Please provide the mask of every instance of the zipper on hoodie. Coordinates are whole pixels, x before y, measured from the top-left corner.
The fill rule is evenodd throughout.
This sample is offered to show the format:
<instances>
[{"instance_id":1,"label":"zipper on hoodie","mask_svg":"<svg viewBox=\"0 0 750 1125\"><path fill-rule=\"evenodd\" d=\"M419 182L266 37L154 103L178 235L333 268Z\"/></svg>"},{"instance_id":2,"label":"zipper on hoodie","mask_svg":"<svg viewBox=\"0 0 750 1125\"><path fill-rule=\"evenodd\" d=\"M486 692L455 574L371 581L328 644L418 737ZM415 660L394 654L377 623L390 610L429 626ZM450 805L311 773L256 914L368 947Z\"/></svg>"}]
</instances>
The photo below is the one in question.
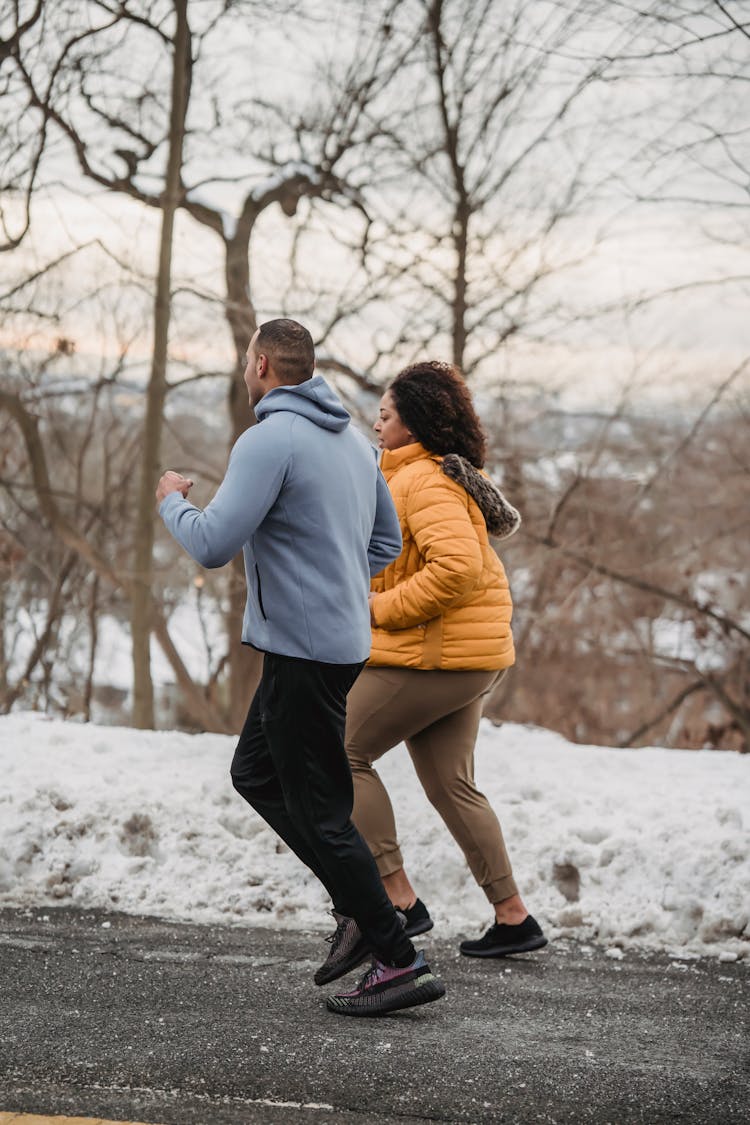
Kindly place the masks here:
<instances>
[{"instance_id":1,"label":"zipper on hoodie","mask_svg":"<svg viewBox=\"0 0 750 1125\"><path fill-rule=\"evenodd\" d=\"M256 562L255 569L258 601L260 612L264 620L267 620L263 604L261 587L261 583L258 565Z\"/></svg>"}]
</instances>

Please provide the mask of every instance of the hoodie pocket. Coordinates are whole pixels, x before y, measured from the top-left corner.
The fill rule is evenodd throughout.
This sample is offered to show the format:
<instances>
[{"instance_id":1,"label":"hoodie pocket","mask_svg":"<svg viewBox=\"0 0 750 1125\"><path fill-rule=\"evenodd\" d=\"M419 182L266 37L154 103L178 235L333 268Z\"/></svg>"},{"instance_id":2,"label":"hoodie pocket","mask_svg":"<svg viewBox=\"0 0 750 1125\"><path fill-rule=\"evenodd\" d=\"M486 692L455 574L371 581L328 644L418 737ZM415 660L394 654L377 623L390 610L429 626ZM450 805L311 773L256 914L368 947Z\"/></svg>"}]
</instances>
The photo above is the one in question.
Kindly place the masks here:
<instances>
[{"instance_id":1,"label":"hoodie pocket","mask_svg":"<svg viewBox=\"0 0 750 1125\"><path fill-rule=\"evenodd\" d=\"M258 603L261 615L265 621L267 619L263 604L261 584L259 569L257 563L255 565L255 571Z\"/></svg>"}]
</instances>

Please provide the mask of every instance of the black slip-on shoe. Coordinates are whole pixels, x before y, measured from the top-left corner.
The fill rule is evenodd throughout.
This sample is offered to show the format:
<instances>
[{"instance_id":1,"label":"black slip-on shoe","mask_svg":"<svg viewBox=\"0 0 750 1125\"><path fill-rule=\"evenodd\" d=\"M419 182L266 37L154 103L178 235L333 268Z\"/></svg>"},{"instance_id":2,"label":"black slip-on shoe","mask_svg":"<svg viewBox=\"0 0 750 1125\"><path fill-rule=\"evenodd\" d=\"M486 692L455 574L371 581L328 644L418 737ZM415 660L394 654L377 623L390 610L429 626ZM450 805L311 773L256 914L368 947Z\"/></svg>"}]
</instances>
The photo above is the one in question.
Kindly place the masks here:
<instances>
[{"instance_id":1,"label":"black slip-on shoe","mask_svg":"<svg viewBox=\"0 0 750 1125\"><path fill-rule=\"evenodd\" d=\"M411 907L400 907L396 909L405 917L405 935L411 938L425 933L433 928L434 923L427 909L422 901L418 897Z\"/></svg>"},{"instance_id":2,"label":"black slip-on shoe","mask_svg":"<svg viewBox=\"0 0 750 1125\"><path fill-rule=\"evenodd\" d=\"M460 951L463 955L479 957L501 957L538 950L547 944L547 940L535 919L529 914L521 924L513 925L494 923L481 938L474 940L467 940L460 943Z\"/></svg>"}]
</instances>

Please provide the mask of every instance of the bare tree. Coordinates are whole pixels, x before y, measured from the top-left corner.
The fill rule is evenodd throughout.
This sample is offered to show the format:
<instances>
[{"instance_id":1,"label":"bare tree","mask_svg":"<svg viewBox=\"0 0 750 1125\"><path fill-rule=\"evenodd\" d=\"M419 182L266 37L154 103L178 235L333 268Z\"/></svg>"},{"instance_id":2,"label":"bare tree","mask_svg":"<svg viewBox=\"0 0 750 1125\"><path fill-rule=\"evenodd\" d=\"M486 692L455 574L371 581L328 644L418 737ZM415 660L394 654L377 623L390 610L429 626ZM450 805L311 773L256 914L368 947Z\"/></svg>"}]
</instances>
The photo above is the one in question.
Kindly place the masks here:
<instances>
[{"instance_id":1,"label":"bare tree","mask_svg":"<svg viewBox=\"0 0 750 1125\"><path fill-rule=\"evenodd\" d=\"M43 118L30 127L28 119L24 114L4 114L0 126L0 249L0 253L15 250L22 242L29 231L31 218L31 202L46 138L46 122ZM32 33L36 34L43 12L43 0L13 0L0 15L0 97L7 105L19 96L19 77L16 64ZM20 215L9 215L3 200L17 201Z\"/></svg>"},{"instance_id":2,"label":"bare tree","mask_svg":"<svg viewBox=\"0 0 750 1125\"><path fill-rule=\"evenodd\" d=\"M614 415L539 414L524 437L520 411L513 420L523 486L519 500L526 516L520 537L501 548L516 596L516 638L520 672L504 681L489 704L489 714L552 726L575 740L628 746L655 739L669 745L748 749L750 702L747 657L750 634L742 613L748 583L737 563L749 523L740 498L747 492L747 421L737 415L742 399L739 368L691 419L660 419L622 404ZM565 452L553 454L555 435L567 433Z\"/></svg>"},{"instance_id":3,"label":"bare tree","mask_svg":"<svg viewBox=\"0 0 750 1125\"><path fill-rule=\"evenodd\" d=\"M175 26L173 44L172 79L170 106L168 159L161 208L162 219L154 310L154 338L151 371L147 390L139 492L137 506L131 625L132 629L134 692L133 721L136 727L149 728L155 726L153 688L150 664L154 528L153 510L155 489L160 474L162 421L167 385L167 371L174 223L182 192L183 145L188 107L192 66L191 38L187 15L187 0L174 0Z\"/></svg>"},{"instance_id":4,"label":"bare tree","mask_svg":"<svg viewBox=\"0 0 750 1125\"><path fill-rule=\"evenodd\" d=\"M309 123L295 117L283 137L266 141L269 130L263 127L263 114L279 121L277 111L263 106L243 110L245 128L259 137L249 158L256 171L240 170L229 177L242 191L239 213L230 220L224 208L208 202L212 184L228 179L209 174L187 182L178 156L186 102L178 106L172 93L172 120L165 108L168 98L160 86L138 86L135 76L116 69L118 58L131 57L136 43L155 56L172 51L175 32L169 28L163 3L111 5L100 0L92 0L84 19L61 30L50 22L41 58L18 61L31 107L68 142L81 174L93 184L162 213L162 254L158 284L156 336L146 413L135 567L133 626L136 723L153 722L148 656L149 607L153 524L152 485L159 456L161 421L167 392L166 359L168 280L165 255L176 210L183 212L220 239L226 293L221 302L231 335L236 364L231 372L229 402L232 441L251 423L242 375L244 352L257 324L250 274L251 241L262 217L276 204L289 219L295 216L301 199L339 200L345 207L358 200L336 168L361 137L355 137L368 87L387 77L376 77L383 52L374 51L370 67L357 88L343 91L344 104L323 118L316 135ZM230 708L236 724L245 712L255 670L247 650L233 645L229 652ZM174 74L188 89L203 58L204 47L218 23L203 13L200 30L189 36L193 45L174 47ZM234 562L228 616L234 630L244 596L244 579L240 558ZM154 186L158 157L171 145L167 191ZM249 1L216 14L216 19L236 19L255 9ZM201 123L189 133L193 147L212 130ZM214 99L217 115L222 112L218 95ZM379 43L387 41L387 32L381 28Z\"/></svg>"},{"instance_id":5,"label":"bare tree","mask_svg":"<svg viewBox=\"0 0 750 1125\"><path fill-rule=\"evenodd\" d=\"M31 662L26 665L29 675L39 663L50 660L52 634L63 622L65 592L84 574L130 602L133 596L132 579L120 565L121 543L117 530L121 518L112 502L111 479L124 480L125 466L133 451L119 430L109 435L109 455L122 463L105 468L107 461L96 475L81 476L80 490L76 490L76 466L88 441L89 425L83 429L83 441L73 440L63 462L55 449L55 473L51 474L49 442L69 442L70 420L66 411L60 413L57 427L50 432L47 418L43 429L38 409L33 408L22 388L12 390L0 390L0 409L13 421L21 440L14 455L18 460L18 481L3 481L6 493L13 498L16 511L24 518L28 531L6 516L4 524L12 558L14 540L19 551L32 555L39 551L48 552L59 561L47 563L51 587L44 600L44 622ZM205 686L195 683L173 642L161 606L153 606L153 632L174 673L183 695L184 705L193 722L219 730L228 729ZM10 689L4 705L9 708L24 688L24 673ZM93 487L106 490L91 500L86 493ZM96 526L107 526L108 535L92 533ZM128 499L126 490L116 489L119 496ZM39 521L45 534L39 544ZM67 461L65 473L59 467Z\"/></svg>"},{"instance_id":6,"label":"bare tree","mask_svg":"<svg viewBox=\"0 0 750 1125\"><path fill-rule=\"evenodd\" d=\"M595 90L610 66L607 54L619 54L636 33L633 26L600 24L597 43L585 45L594 6L601 17L605 7L573 4L532 5L488 0L468 7L453 0L415 0L395 12L394 35L410 42L409 64L398 81L411 110L384 118L387 189L379 216L378 239L371 239L370 268L384 270L391 281L391 300L399 301L401 314L384 349L410 358L427 350L442 350L469 375L496 359L500 346L520 332L532 336L542 331L560 299L548 282L590 253L594 242L573 250L564 244L567 225L595 193L602 167L591 159L601 138L588 112Z\"/></svg>"},{"instance_id":7,"label":"bare tree","mask_svg":"<svg viewBox=\"0 0 750 1125\"><path fill-rule=\"evenodd\" d=\"M236 83L224 49L260 11L252 0L230 5L187 4L191 45L183 58L192 93L180 173L164 191L168 150L180 133L168 80L176 30L173 0L93 0L88 4L42 5L39 20L26 28L27 10L14 9L25 47L8 53L0 72L24 91L26 132L15 137L18 168L34 168L33 190L63 178L81 190L124 200L123 224L150 215L179 235L170 284L160 286L160 309L171 293L174 333L196 337L205 325L216 345L216 360L164 364L165 322L154 352L144 449L168 451L176 466L210 484L220 478L224 459L217 427L208 428L192 394L216 377L227 382L231 441L251 422L241 370L246 346L264 312L299 316L313 326L323 368L348 390L355 412L394 365L428 351L453 358L474 379L499 374L514 341L540 341L623 314L639 332L638 311L665 292L588 299L572 281L629 190L633 216L657 196L675 202L688 188L707 203L717 195L703 190L715 167L734 200L746 189L742 125L731 129L722 75L743 81L736 43L747 35L730 6L693 0L638 9L627 3L520 3L407 0L346 6L347 22L302 98ZM571 470L569 420L553 419L548 402L518 403L508 394L496 398L486 420L498 436L491 460L525 514L524 533L506 548L517 594L519 660L532 673L505 681L502 714L555 726L573 737L624 743L651 737L733 745L745 721L742 616L727 597L705 599L706 575L726 576L738 532L712 524L703 542L690 543L675 480L691 480L685 501L706 485L710 467L695 452L724 425L726 396L686 426L643 424L623 402L597 421ZM45 584L51 629L40 614L38 674L56 646L57 607L89 567L79 606L94 651L98 608L111 596L139 604L135 632L145 669L149 622L176 670L181 663L167 625L195 574L160 537L153 564L153 464L143 453L139 516L132 502L123 511L128 552L143 529L135 576L120 562L102 506L68 508L69 496L48 509L42 472L14 487L3 552L29 551L20 507L44 513L44 528L59 539L49 577L66 575L63 592ZM193 591L210 655L204 684L177 670L193 713L220 729L241 723L253 678L251 650L212 639L207 614L224 613L231 637L241 616L245 577L236 559L231 580L209 574ZM67 266L59 251L34 266L9 253L16 275L4 285L0 303L20 326L24 315L56 321L46 291ZM40 455L50 458L51 382L32 395L13 387L5 404L28 473ZM136 248L137 281L125 254L106 244L85 252L107 254L109 286L128 276L151 302L155 283ZM675 114L658 120L632 92L640 74L658 80L661 99ZM199 277L179 247L180 231L199 246L208 269ZM669 648L674 629L696 643ZM70 434L83 452L89 440L78 426ZM294 18L284 28L292 36L310 25ZM668 100L668 91L688 91L695 101ZM721 654L721 666L705 662L711 649ZM696 708L711 714L711 734Z\"/></svg>"}]
</instances>

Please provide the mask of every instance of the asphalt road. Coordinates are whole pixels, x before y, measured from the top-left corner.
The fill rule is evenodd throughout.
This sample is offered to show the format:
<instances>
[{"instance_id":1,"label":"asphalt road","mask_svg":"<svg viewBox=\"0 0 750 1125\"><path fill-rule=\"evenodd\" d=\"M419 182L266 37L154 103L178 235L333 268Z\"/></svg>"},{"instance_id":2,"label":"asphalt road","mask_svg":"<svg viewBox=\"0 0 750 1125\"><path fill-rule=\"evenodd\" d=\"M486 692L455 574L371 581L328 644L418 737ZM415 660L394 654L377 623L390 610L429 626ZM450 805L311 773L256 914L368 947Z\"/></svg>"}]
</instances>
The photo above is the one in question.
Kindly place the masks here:
<instances>
[{"instance_id":1,"label":"asphalt road","mask_svg":"<svg viewBox=\"0 0 750 1125\"><path fill-rule=\"evenodd\" d=\"M428 1121L536 1123L745 1123L750 1117L750 965L715 961L673 962L667 957L629 954L618 962L600 950L559 942L536 954L498 962L460 958L455 945L427 935L419 941L447 985L446 1000L372 1021L329 1014L310 977L327 950L321 934L173 924L155 919L61 909L41 911L0 911L0 1110L81 1115L191 1125L286 1123L377 1125Z\"/></svg>"}]
</instances>

